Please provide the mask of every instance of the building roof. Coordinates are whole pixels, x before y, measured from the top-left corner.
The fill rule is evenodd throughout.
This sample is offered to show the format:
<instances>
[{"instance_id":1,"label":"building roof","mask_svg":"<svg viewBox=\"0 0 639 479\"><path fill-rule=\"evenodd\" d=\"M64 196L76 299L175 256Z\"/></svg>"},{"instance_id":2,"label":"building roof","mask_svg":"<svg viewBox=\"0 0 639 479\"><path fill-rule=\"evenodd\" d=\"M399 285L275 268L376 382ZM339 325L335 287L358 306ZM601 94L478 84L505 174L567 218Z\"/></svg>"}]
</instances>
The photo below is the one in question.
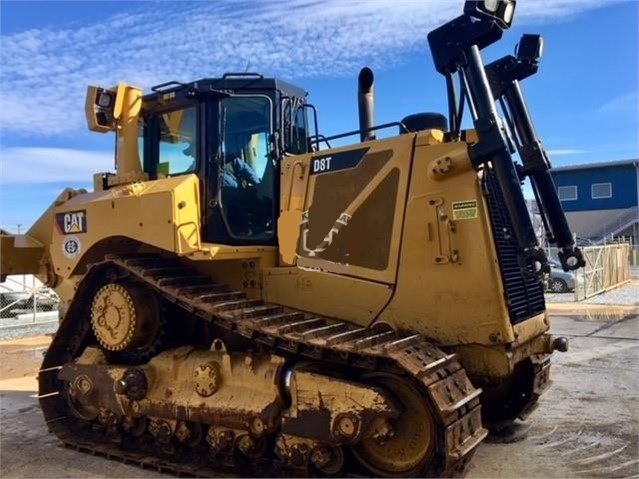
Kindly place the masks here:
<instances>
[{"instance_id":1,"label":"building roof","mask_svg":"<svg viewBox=\"0 0 639 479\"><path fill-rule=\"evenodd\" d=\"M632 165L639 167L639 159L628 159L626 160L610 161L589 163L585 164L575 165L571 165L559 167L554 167L549 171L573 171L600 168L619 166Z\"/></svg>"}]
</instances>

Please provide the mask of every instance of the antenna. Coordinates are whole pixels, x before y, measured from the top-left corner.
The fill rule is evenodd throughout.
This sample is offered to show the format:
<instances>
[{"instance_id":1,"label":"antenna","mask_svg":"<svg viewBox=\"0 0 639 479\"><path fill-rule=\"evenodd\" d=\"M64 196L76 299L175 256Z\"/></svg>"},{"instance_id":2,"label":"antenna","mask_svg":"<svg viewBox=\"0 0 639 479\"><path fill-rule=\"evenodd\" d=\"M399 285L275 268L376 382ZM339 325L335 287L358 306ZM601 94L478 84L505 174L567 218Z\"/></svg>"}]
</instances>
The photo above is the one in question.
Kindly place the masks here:
<instances>
[{"instance_id":1,"label":"antenna","mask_svg":"<svg viewBox=\"0 0 639 479\"><path fill-rule=\"evenodd\" d=\"M250 60L247 60L247 62L246 66L245 71L244 73L248 72L250 64Z\"/></svg>"}]
</instances>

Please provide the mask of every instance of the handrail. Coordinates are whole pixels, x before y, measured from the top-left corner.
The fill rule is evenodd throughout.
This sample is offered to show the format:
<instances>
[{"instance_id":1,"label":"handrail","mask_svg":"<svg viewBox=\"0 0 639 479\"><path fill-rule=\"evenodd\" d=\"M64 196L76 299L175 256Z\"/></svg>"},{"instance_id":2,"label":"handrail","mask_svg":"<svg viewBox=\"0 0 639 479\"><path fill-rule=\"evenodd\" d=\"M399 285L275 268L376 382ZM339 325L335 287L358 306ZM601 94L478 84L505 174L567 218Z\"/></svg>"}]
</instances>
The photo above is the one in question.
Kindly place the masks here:
<instances>
[{"instance_id":1,"label":"handrail","mask_svg":"<svg viewBox=\"0 0 639 479\"><path fill-rule=\"evenodd\" d=\"M229 73L224 73L222 77L224 79L232 77L252 77L260 79L264 78L262 74L255 72L227 72Z\"/></svg>"},{"instance_id":2,"label":"handrail","mask_svg":"<svg viewBox=\"0 0 639 479\"><path fill-rule=\"evenodd\" d=\"M151 87L151 90L156 93L165 93L171 91L177 90L185 87L187 85L178 81L167 81L169 82L162 83L158 85ZM167 88L171 86L173 88Z\"/></svg>"},{"instance_id":3,"label":"handrail","mask_svg":"<svg viewBox=\"0 0 639 479\"><path fill-rule=\"evenodd\" d=\"M355 130L327 137L322 136L321 141L320 139L320 135L315 135L310 138L311 145L316 144L319 148L319 142L322 141L326 141L328 145L328 141L355 135L360 135L367 132L389 128L395 126L397 126L404 130L408 130L402 122L391 122L380 125L375 126L370 128L362 129Z\"/></svg>"}]
</instances>

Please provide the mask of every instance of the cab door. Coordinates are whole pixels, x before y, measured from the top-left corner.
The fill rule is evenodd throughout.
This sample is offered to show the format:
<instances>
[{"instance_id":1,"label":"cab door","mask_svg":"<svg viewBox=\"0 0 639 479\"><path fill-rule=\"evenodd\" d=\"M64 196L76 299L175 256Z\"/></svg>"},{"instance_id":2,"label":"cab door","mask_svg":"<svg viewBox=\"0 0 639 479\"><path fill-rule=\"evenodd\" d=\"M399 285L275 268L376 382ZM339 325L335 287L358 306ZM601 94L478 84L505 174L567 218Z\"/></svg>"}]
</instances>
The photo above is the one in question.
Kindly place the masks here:
<instances>
[{"instance_id":1,"label":"cab door","mask_svg":"<svg viewBox=\"0 0 639 479\"><path fill-rule=\"evenodd\" d=\"M212 135L209 140L210 160L206 178L208 195L206 241L234 245L273 245L278 243L275 228L278 212L278 183L279 175L271 150L273 107L271 99L265 95L235 95L219 101L209 116L211 123L217 117L218 135Z\"/></svg>"}]
</instances>

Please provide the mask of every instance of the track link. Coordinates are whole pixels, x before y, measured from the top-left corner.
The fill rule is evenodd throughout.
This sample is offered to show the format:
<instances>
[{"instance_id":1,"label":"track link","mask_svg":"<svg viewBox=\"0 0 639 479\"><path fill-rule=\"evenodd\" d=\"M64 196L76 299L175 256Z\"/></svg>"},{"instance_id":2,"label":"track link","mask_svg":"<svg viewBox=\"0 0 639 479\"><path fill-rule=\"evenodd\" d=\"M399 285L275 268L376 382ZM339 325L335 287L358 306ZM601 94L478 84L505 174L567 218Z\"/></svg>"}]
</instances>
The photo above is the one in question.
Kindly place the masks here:
<instances>
[{"instance_id":1,"label":"track link","mask_svg":"<svg viewBox=\"0 0 639 479\"><path fill-rule=\"evenodd\" d=\"M155 255L137 255L125 257L112 256L90 267L46 355L39 375L40 403L48 426L67 446L175 474L200 477L249 475L274 476L291 474L279 467L276 458L262 464L257 460L248 471L233 465L211 464L205 453L195 459L183 458L178 464L174 458L154 457L129 452L115 443L98 443L93 437L90 424L79 425L80 421L73 415L64 396L64 384L57 377L60 367L79 355L89 343L91 337L85 298L91 298L97 287L97 271L115 267L145 283L165 298L204 320L261 344L278 354L310 358L335 367L351 367L364 373L387 372L411 377L420 383L428 396L443 432L438 435L437 458L420 475L430 477L448 477L462 474L474 451L487 434L481 423L479 389L474 388L454 354L446 354L420 335L368 329L337 320L326 318L247 298L242 291L230 291L225 285L215 284L176 258L166 258Z\"/></svg>"}]
</instances>

